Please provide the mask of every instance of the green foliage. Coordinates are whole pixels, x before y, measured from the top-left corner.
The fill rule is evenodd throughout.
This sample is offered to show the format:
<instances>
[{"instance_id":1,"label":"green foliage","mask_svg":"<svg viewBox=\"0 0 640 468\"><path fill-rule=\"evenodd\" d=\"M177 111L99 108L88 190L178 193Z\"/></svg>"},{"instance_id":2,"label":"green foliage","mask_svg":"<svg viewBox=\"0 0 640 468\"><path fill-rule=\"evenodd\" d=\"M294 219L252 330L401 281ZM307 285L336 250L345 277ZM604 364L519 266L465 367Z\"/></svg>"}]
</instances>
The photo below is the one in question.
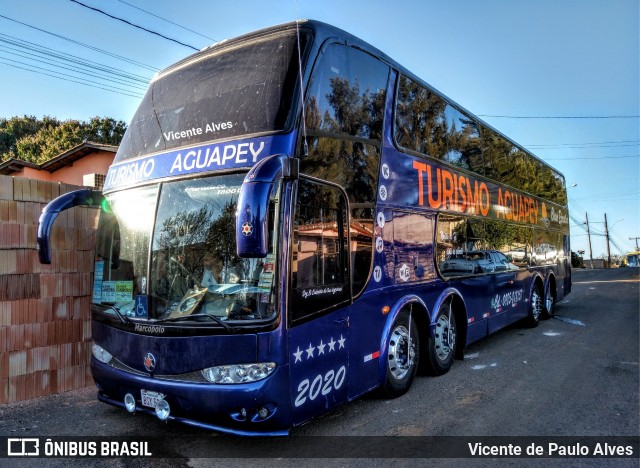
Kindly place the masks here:
<instances>
[{"instance_id":1,"label":"green foliage","mask_svg":"<svg viewBox=\"0 0 640 468\"><path fill-rule=\"evenodd\" d=\"M94 117L88 121L69 120L63 121L48 116L38 119L34 116L25 116L21 117L0 118L0 160L4 161L13 158L36 163L42 163L86 141L105 144L118 145L122 138L126 129L126 123L107 117Z\"/></svg>"}]
</instances>

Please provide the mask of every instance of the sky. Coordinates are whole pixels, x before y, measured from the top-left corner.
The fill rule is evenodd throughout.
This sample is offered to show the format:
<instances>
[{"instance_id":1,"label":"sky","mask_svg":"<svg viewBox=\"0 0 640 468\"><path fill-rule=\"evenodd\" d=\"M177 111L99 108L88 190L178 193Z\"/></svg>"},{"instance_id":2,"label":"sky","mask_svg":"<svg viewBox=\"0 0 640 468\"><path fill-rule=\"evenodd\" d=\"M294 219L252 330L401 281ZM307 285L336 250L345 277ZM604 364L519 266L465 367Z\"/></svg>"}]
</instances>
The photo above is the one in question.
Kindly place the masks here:
<instances>
[{"instance_id":1,"label":"sky","mask_svg":"<svg viewBox=\"0 0 640 468\"><path fill-rule=\"evenodd\" d=\"M0 0L0 118L27 115L83 120L98 116L130 121L153 73L212 43L262 28L303 18L323 21L340 27L375 46L440 91L563 173L568 186L572 250L589 252L585 222L588 215L594 259L606 255L605 214L608 222L612 256L634 250L640 234L640 4L637 0L393 0L309 0L257 1L183 0ZM92 61L92 71L79 72L80 66L67 60ZM88 8L96 8L141 27L146 31ZM33 50L47 47L45 58Z\"/></svg>"}]
</instances>

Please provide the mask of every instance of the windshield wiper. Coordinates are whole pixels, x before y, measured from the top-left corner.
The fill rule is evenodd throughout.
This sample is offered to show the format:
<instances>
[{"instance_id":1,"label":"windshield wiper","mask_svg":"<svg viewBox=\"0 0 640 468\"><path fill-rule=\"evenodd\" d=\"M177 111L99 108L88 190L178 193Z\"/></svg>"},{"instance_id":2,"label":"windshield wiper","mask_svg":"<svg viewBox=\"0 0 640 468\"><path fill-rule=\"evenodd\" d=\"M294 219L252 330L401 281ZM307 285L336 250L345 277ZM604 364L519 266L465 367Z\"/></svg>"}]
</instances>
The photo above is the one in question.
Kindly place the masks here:
<instances>
[{"instance_id":1,"label":"windshield wiper","mask_svg":"<svg viewBox=\"0 0 640 468\"><path fill-rule=\"evenodd\" d=\"M229 325L219 318L208 314L198 313L200 314L185 315L187 316L168 318L164 319L155 321L154 323L176 322L185 321L189 321L193 319L202 318L206 318L212 320L226 329L232 332L238 331L236 328Z\"/></svg>"},{"instance_id":2,"label":"windshield wiper","mask_svg":"<svg viewBox=\"0 0 640 468\"><path fill-rule=\"evenodd\" d=\"M132 323L130 319L122 314L116 307L112 306L108 306L107 305L106 310L110 310L114 312L122 322L123 323L127 324L131 324Z\"/></svg>"}]
</instances>

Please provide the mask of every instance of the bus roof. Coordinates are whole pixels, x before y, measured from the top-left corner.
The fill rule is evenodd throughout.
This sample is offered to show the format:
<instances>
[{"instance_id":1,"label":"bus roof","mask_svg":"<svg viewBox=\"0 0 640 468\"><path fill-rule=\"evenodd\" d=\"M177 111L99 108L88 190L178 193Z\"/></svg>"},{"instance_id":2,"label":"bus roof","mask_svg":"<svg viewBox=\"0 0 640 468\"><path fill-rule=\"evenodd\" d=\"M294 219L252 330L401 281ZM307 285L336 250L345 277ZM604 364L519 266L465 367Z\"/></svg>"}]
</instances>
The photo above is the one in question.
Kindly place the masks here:
<instances>
[{"instance_id":1,"label":"bus roof","mask_svg":"<svg viewBox=\"0 0 640 468\"><path fill-rule=\"evenodd\" d=\"M277 25L248 33L229 39L225 39L201 50L166 68L157 74L154 80L159 78L171 72L222 48L232 47L236 44L258 39L266 35L298 29L311 33L313 40L313 47L317 52L327 40L334 40L360 49L376 57L412 80L421 84L437 95L441 97L466 114L481 125L490 129L521 150L555 172L564 179L564 175L559 171L519 144L468 110L433 87L424 80L413 73L374 46L355 36L339 28L320 21L305 19ZM311 67L307 67L307 78Z\"/></svg>"}]
</instances>

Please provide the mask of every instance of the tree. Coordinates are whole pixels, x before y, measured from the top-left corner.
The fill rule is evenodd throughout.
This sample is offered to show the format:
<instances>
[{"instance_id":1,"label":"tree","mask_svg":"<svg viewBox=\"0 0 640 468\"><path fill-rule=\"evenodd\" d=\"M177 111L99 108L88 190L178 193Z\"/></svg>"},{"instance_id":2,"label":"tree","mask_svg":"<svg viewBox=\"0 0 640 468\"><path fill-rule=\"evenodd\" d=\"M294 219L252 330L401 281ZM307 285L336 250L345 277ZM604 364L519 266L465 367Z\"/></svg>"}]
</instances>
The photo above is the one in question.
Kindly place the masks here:
<instances>
[{"instance_id":1,"label":"tree","mask_svg":"<svg viewBox=\"0 0 640 468\"><path fill-rule=\"evenodd\" d=\"M60 121L55 118L47 116L40 120L33 116L26 116L20 117L13 117L9 119L0 119L0 160L15 158L30 162L41 163L58 155L85 141L114 145L119 145L126 129L126 123L107 117L93 117L89 122L74 120Z\"/></svg>"},{"instance_id":2,"label":"tree","mask_svg":"<svg viewBox=\"0 0 640 468\"><path fill-rule=\"evenodd\" d=\"M36 134L24 137L16 142L16 147L15 152L17 157L22 160L36 163L42 163L79 144L83 141L81 127L78 121L69 120L57 126L48 125L40 129Z\"/></svg>"},{"instance_id":3,"label":"tree","mask_svg":"<svg viewBox=\"0 0 640 468\"><path fill-rule=\"evenodd\" d=\"M85 130L84 139L94 142L114 145L118 145L122 139L126 130L126 125L124 121L116 121L115 119L107 117L102 118L98 117L93 117L86 126Z\"/></svg>"},{"instance_id":4,"label":"tree","mask_svg":"<svg viewBox=\"0 0 640 468\"><path fill-rule=\"evenodd\" d=\"M0 119L0 155L10 154L11 153L15 154L15 146L17 141L25 137L35 134L45 125L59 122L51 117L46 116L39 120L34 116L25 116L21 117L13 117L9 119L3 118Z\"/></svg>"}]
</instances>

